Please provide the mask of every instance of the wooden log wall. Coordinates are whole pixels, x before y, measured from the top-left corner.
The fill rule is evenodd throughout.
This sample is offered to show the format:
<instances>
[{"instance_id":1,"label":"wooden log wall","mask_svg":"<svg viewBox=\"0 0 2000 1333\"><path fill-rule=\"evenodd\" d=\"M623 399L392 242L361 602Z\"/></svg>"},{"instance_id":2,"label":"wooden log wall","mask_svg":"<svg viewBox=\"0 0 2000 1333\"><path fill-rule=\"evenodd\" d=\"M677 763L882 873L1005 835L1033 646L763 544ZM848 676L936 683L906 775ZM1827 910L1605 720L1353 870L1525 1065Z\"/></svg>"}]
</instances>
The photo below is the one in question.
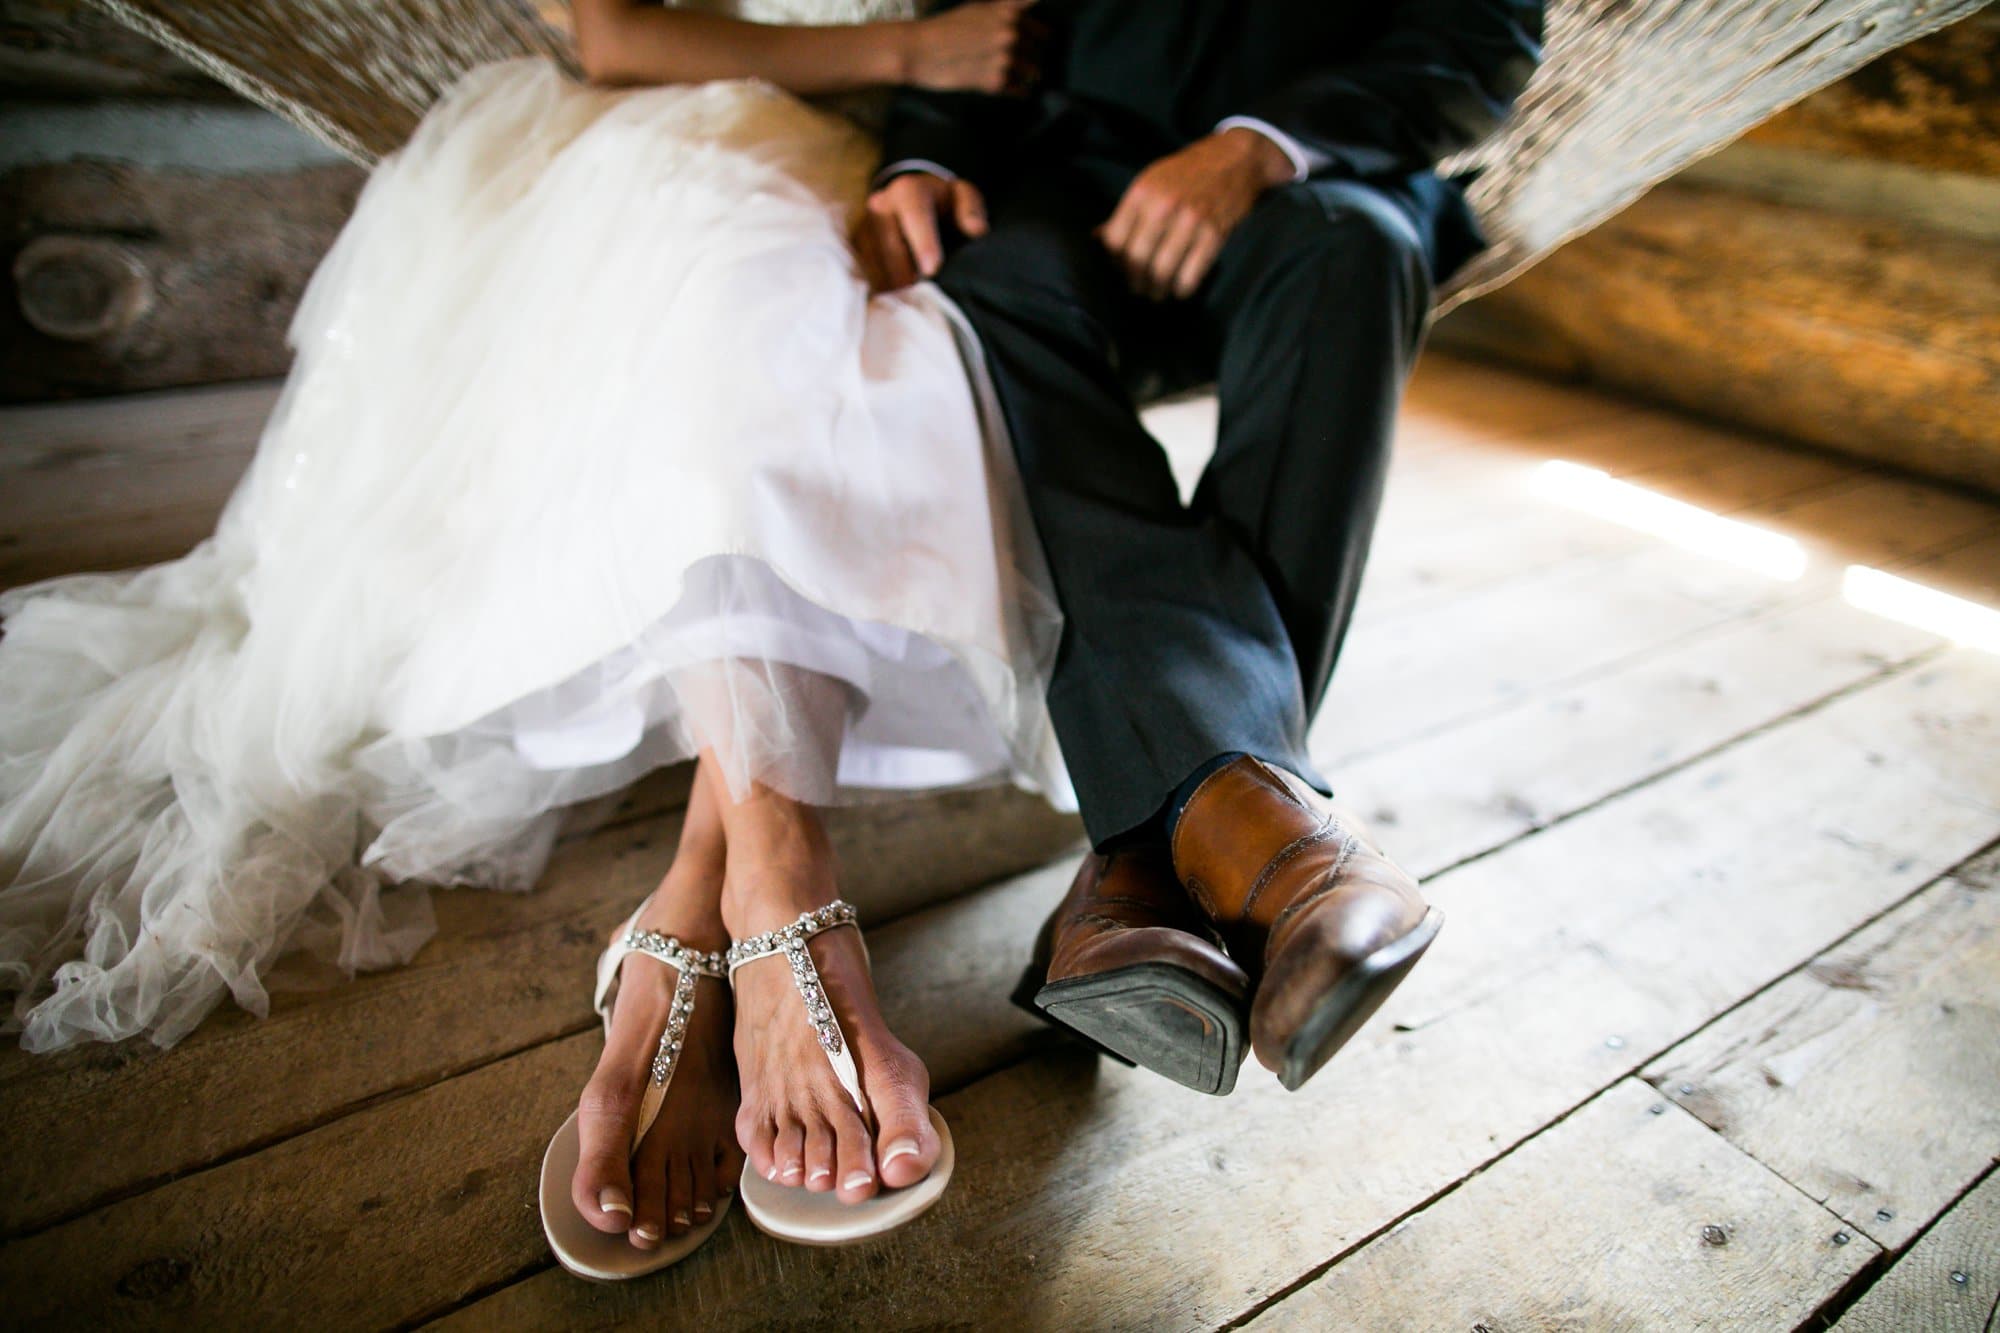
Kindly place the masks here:
<instances>
[{"instance_id":1,"label":"wooden log wall","mask_svg":"<svg viewBox=\"0 0 2000 1333\"><path fill-rule=\"evenodd\" d=\"M1730 147L1695 165L1507 287L1462 307L1435 326L1436 344L1565 378L1600 383L1712 417L1989 491L2000 492L2000 15L1990 10L1888 55L1782 113Z\"/></svg>"},{"instance_id":2,"label":"wooden log wall","mask_svg":"<svg viewBox=\"0 0 2000 1333\"><path fill-rule=\"evenodd\" d=\"M244 102L184 62L93 9L59 0L0 0L0 349L0 402L25 402L281 375L290 362L283 335L305 283L350 211L364 174L277 117Z\"/></svg>"}]
</instances>

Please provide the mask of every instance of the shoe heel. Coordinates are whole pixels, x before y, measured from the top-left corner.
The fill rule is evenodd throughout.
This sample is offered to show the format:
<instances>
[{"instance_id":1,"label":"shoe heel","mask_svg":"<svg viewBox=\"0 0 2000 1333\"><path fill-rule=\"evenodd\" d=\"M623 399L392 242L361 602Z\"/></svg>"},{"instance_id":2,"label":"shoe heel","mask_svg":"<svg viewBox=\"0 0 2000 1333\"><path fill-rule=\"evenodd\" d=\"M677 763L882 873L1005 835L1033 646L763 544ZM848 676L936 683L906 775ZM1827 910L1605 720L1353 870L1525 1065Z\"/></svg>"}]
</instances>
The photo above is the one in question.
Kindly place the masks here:
<instances>
[{"instance_id":1,"label":"shoe heel","mask_svg":"<svg viewBox=\"0 0 2000 1333\"><path fill-rule=\"evenodd\" d=\"M1051 1022L1035 1003L1035 998L1045 981L1045 968L1041 963L1031 962L1024 969L1009 995L1010 1003L1043 1023Z\"/></svg>"},{"instance_id":2,"label":"shoe heel","mask_svg":"<svg viewBox=\"0 0 2000 1333\"><path fill-rule=\"evenodd\" d=\"M1046 981L1046 963L1031 961L1024 970L1010 994L1010 1002L1043 1024L1076 1042L1092 1049L1101 1055L1129 1067L1137 1067L1134 1061L1052 1017L1039 1005L1038 998Z\"/></svg>"},{"instance_id":3,"label":"shoe heel","mask_svg":"<svg viewBox=\"0 0 2000 1333\"><path fill-rule=\"evenodd\" d=\"M1170 964L1142 963L1107 973L1049 983L1037 994L1036 1005L1046 1016L1122 1064L1147 1069L1191 1089L1210 1095L1226 1095L1232 1090L1249 1045L1242 998L1230 996L1203 979Z\"/></svg>"}]
</instances>

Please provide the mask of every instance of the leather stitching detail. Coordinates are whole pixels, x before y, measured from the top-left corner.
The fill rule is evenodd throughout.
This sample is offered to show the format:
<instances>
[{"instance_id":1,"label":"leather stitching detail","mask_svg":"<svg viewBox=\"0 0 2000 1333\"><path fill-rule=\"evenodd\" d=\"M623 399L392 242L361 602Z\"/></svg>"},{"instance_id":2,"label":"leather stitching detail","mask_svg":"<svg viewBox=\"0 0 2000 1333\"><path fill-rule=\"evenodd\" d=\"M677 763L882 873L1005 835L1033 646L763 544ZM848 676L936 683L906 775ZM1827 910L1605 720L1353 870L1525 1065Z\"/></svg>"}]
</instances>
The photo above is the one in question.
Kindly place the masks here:
<instances>
[{"instance_id":1,"label":"leather stitching detail","mask_svg":"<svg viewBox=\"0 0 2000 1333\"><path fill-rule=\"evenodd\" d=\"M1096 895L1095 901L1102 904L1128 906L1151 910L1159 906L1158 901L1131 895L1111 894L1109 895Z\"/></svg>"},{"instance_id":2,"label":"leather stitching detail","mask_svg":"<svg viewBox=\"0 0 2000 1333\"><path fill-rule=\"evenodd\" d=\"M1288 906L1274 919L1270 929L1270 935L1276 936L1288 921L1338 887L1337 880L1358 845L1358 839L1353 833L1346 833L1332 865L1315 888ZM1336 825L1332 831L1339 831Z\"/></svg>"},{"instance_id":3,"label":"leather stitching detail","mask_svg":"<svg viewBox=\"0 0 2000 1333\"><path fill-rule=\"evenodd\" d=\"M1241 919L1250 920L1257 899L1286 864L1303 852L1322 843L1339 830L1329 822L1312 832L1297 839L1280 851L1262 870L1246 895L1241 913Z\"/></svg>"}]
</instances>

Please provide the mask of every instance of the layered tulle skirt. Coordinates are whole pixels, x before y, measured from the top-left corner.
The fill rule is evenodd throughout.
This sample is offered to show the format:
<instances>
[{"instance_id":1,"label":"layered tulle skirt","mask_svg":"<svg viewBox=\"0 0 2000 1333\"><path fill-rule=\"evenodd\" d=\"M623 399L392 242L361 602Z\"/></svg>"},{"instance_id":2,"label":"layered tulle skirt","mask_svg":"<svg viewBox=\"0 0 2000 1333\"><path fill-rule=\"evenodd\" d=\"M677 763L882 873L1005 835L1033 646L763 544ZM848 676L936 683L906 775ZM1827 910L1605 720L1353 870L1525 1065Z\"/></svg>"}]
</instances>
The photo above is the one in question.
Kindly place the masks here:
<instances>
[{"instance_id":1,"label":"layered tulle skirt","mask_svg":"<svg viewBox=\"0 0 2000 1333\"><path fill-rule=\"evenodd\" d=\"M261 1011L270 963L303 941L350 970L405 961L432 932L421 883L527 888L540 872L563 808L712 746L736 791L758 780L815 803L886 790L1008 780L1067 799L1041 695L1060 626L976 348L935 290L868 299L843 239L876 157L854 125L758 83L614 92L573 85L545 63L522 60L475 70L376 173L308 291L292 328L296 365L254 460L214 536L184 559L135 573L62 579L0 596L0 979L31 1049L147 1032L163 1044L179 1038L226 993Z\"/></svg>"}]
</instances>

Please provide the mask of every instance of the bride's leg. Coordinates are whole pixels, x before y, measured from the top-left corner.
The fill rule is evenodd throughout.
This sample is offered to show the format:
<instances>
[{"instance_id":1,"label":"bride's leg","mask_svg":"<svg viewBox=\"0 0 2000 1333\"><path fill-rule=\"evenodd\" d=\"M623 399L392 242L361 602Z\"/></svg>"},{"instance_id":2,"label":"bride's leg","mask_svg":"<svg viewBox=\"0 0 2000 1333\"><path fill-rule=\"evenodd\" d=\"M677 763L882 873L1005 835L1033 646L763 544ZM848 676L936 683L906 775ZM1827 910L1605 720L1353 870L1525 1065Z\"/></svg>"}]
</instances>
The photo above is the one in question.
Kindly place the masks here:
<instances>
[{"instance_id":1,"label":"bride's leg","mask_svg":"<svg viewBox=\"0 0 2000 1333\"><path fill-rule=\"evenodd\" d=\"M844 929L821 933L810 945L826 993L855 1055L864 1093L877 1121L872 1133L837 1080L805 1015L788 967L770 963L750 965L736 973L736 1056L743 1097L736 1121L738 1141L756 1170L769 1179L856 1202L874 1195L881 1184L908 1186L927 1175L941 1148L927 1113L930 1080L922 1063L891 1034L881 1014L858 932ZM783 926L839 897L831 848L816 809L753 779L738 800L729 790L726 756L703 766L702 778L714 788L729 847L722 911L733 937L741 939ZM829 678L793 670L782 681L788 735L794 745L820 747L799 770L832 774L849 706L845 686Z\"/></svg>"},{"instance_id":2,"label":"bride's leg","mask_svg":"<svg viewBox=\"0 0 2000 1333\"><path fill-rule=\"evenodd\" d=\"M582 1216L601 1231L626 1232L634 1245L647 1250L711 1217L718 1199L733 1188L742 1161L732 1130L739 1097L730 1046L731 1004L726 985L710 978L699 981L695 1009L662 1109L636 1155L629 1155L630 1133L676 981L671 969L640 953L625 959L607 1045L579 1103L581 1158L572 1182L572 1198ZM715 791L698 770L674 861L637 924L674 936L700 951L719 951L728 945L720 907L726 847Z\"/></svg>"}]
</instances>

